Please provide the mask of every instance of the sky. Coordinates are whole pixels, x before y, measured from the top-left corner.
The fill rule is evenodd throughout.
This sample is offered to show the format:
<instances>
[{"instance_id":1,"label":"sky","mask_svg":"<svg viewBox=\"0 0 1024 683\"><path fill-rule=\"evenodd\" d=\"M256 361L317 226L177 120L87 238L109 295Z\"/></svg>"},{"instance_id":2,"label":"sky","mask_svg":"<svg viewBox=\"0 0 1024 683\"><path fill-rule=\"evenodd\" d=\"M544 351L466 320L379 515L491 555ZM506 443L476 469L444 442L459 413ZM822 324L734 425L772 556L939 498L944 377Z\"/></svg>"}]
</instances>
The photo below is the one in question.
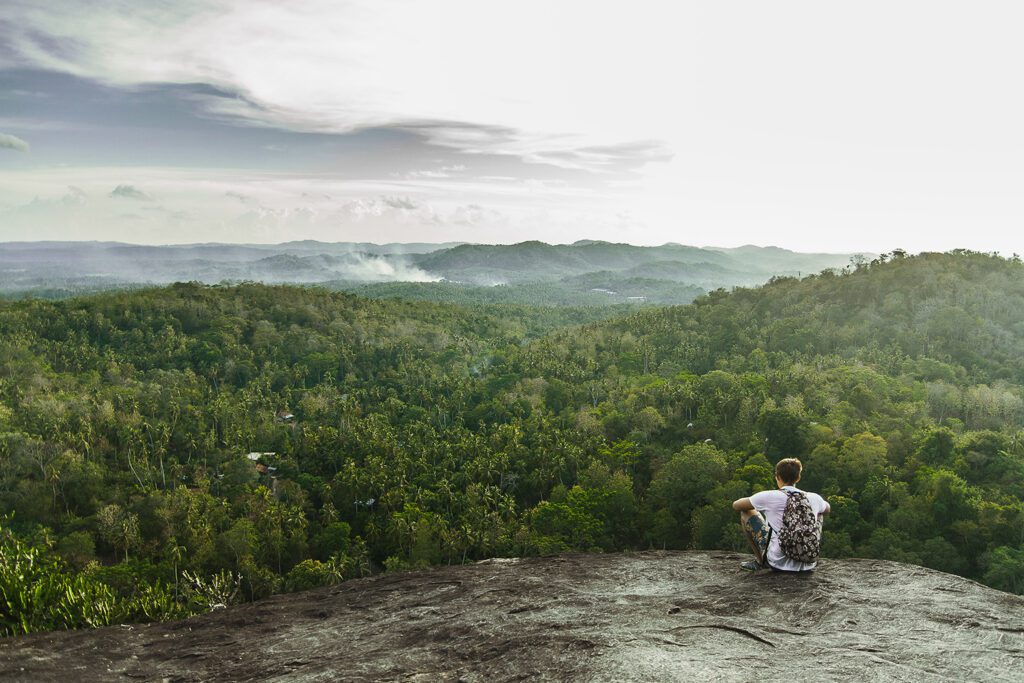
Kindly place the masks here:
<instances>
[{"instance_id":1,"label":"sky","mask_svg":"<svg viewBox=\"0 0 1024 683\"><path fill-rule=\"evenodd\" d=\"M1014 2L748 2L413 0L170 0L5 0L0 6L0 241L101 240L147 243L330 241L511 243L534 239L556 244L591 239L652 245L673 242L701 246L775 245L799 251L831 252L970 249L1024 254L1024 89L1019 88L1024 7Z\"/></svg>"}]
</instances>

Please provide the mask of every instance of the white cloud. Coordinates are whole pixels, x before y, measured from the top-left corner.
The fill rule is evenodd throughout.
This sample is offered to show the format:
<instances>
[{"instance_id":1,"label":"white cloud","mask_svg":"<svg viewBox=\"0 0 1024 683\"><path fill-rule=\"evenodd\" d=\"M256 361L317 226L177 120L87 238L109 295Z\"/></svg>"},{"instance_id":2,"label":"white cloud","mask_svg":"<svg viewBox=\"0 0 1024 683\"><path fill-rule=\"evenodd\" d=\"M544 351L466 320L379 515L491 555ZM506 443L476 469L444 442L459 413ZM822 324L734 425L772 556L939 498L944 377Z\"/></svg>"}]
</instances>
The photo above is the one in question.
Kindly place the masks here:
<instances>
[{"instance_id":1,"label":"white cloud","mask_svg":"<svg viewBox=\"0 0 1024 683\"><path fill-rule=\"evenodd\" d=\"M62 203L70 205L80 205L86 203L87 193L79 187L70 184L67 188L67 192L62 199Z\"/></svg>"},{"instance_id":2,"label":"white cloud","mask_svg":"<svg viewBox=\"0 0 1024 683\"><path fill-rule=\"evenodd\" d=\"M9 38L14 48L34 64L126 85L151 82L208 83L239 91L245 99L208 98L206 105L218 115L301 130L342 132L372 126L406 126L438 144L467 151L505 154L575 168L592 168L590 154L578 150L661 137L682 99L673 88L666 88L665 69L678 70L681 12L656 3L633 3L626 18L618 6L574 0L557 3L523 0L505 9L469 0L448 0L440 5L389 0L362 0L341 4L328 0L282 3L271 0L243 0L125 5L120 1L66 2L61 10L16 2L12 24L25 27ZM644 154L636 162L642 164L652 159ZM37 36L50 36L45 46Z\"/></svg>"},{"instance_id":3,"label":"white cloud","mask_svg":"<svg viewBox=\"0 0 1024 683\"><path fill-rule=\"evenodd\" d=\"M413 171L403 174L396 173L390 174L394 177L402 177L414 179L439 179L452 177L448 173L438 170L431 170L421 170Z\"/></svg>"},{"instance_id":4,"label":"white cloud","mask_svg":"<svg viewBox=\"0 0 1024 683\"><path fill-rule=\"evenodd\" d=\"M517 183L480 183L445 180L441 189L422 181L352 182L321 176L150 168L133 169L133 189L146 188L146 193L159 197L159 202L130 202L109 192L125 174L120 168L96 169L55 168L28 172L0 171L0 241L31 239L101 239L153 244L219 241L273 243L297 239L388 242L453 241L515 242L525 239L577 239L565 227L591 226L588 235L606 239L615 235L604 232L600 197L567 194L557 188L549 192L540 187L530 193L530 202L523 202Z\"/></svg>"},{"instance_id":5,"label":"white cloud","mask_svg":"<svg viewBox=\"0 0 1024 683\"><path fill-rule=\"evenodd\" d=\"M28 143L22 139L13 135L0 133L0 149L8 149L21 152L30 152L30 147Z\"/></svg>"},{"instance_id":6,"label":"white cloud","mask_svg":"<svg viewBox=\"0 0 1024 683\"><path fill-rule=\"evenodd\" d=\"M111 191L109 196L113 198L130 199L140 201L152 201L153 199L149 194L131 185L124 184L120 184Z\"/></svg>"},{"instance_id":7,"label":"white cloud","mask_svg":"<svg viewBox=\"0 0 1024 683\"><path fill-rule=\"evenodd\" d=\"M86 193L78 187L68 186L65 193L59 196L35 196L27 202L0 209L0 241L22 241L56 239L75 239L71 234L89 224L86 215L90 208Z\"/></svg>"},{"instance_id":8,"label":"white cloud","mask_svg":"<svg viewBox=\"0 0 1024 683\"><path fill-rule=\"evenodd\" d=\"M380 197L382 203L391 208L400 210L413 211L419 208L418 204L407 197L387 196Z\"/></svg>"},{"instance_id":9,"label":"white cloud","mask_svg":"<svg viewBox=\"0 0 1024 683\"><path fill-rule=\"evenodd\" d=\"M251 196L237 191L229 190L224 193L225 196L236 200L244 204L252 204L257 201Z\"/></svg>"},{"instance_id":10,"label":"white cloud","mask_svg":"<svg viewBox=\"0 0 1024 683\"><path fill-rule=\"evenodd\" d=\"M439 179L455 177L462 175L469 169L466 165L459 164L442 166L432 169L417 170L402 174L392 174L393 177L403 177L413 179Z\"/></svg>"}]
</instances>

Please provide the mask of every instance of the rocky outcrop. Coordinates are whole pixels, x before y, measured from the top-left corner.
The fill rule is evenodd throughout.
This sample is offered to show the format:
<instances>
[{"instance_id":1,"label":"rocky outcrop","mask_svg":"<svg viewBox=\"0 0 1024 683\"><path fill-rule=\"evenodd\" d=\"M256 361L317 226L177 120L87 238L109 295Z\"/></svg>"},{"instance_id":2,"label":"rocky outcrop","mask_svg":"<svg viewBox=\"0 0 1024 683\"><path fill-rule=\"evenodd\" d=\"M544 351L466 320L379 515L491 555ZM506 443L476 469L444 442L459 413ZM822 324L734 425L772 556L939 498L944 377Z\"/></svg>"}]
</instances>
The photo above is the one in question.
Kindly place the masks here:
<instances>
[{"instance_id":1,"label":"rocky outcrop","mask_svg":"<svg viewBox=\"0 0 1024 683\"><path fill-rule=\"evenodd\" d=\"M475 681L564 680L592 681L801 680L1024 680L1024 600L959 577L896 563L872 560L824 560L817 572L804 576L742 572L738 554L702 552L647 552L499 560L356 580L334 587L280 596L178 622L37 635L0 641L0 680L305 681Z\"/></svg>"}]
</instances>

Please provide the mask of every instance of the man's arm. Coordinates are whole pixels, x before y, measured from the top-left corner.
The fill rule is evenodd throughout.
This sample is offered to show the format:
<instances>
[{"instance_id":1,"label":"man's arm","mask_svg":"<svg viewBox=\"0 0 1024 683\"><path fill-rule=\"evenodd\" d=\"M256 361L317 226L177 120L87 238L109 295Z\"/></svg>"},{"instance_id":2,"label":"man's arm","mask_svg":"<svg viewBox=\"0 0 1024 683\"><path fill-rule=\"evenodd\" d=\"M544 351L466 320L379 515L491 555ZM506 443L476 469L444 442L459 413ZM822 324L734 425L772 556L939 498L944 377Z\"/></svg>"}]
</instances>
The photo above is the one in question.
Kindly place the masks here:
<instances>
[{"instance_id":1,"label":"man's arm","mask_svg":"<svg viewBox=\"0 0 1024 683\"><path fill-rule=\"evenodd\" d=\"M749 497L741 498L733 502L732 508L737 511L747 511L754 510L754 506L751 501Z\"/></svg>"}]
</instances>

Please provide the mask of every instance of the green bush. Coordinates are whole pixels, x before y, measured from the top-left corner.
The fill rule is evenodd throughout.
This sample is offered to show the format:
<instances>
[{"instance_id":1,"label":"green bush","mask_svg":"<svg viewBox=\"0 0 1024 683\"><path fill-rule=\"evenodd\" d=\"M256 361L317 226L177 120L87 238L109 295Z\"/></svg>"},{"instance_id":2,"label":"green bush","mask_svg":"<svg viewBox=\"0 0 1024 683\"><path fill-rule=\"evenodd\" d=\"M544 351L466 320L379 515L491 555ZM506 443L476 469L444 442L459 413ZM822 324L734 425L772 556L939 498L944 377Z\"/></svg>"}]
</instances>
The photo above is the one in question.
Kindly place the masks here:
<instances>
[{"instance_id":1,"label":"green bush","mask_svg":"<svg viewBox=\"0 0 1024 683\"><path fill-rule=\"evenodd\" d=\"M93 627L111 624L120 614L116 597L111 589L85 575L70 575L60 559L49 555L44 549L26 544L4 529L0 528L0 635L16 635L39 631L70 629L86 626Z\"/></svg>"},{"instance_id":2,"label":"green bush","mask_svg":"<svg viewBox=\"0 0 1024 683\"><path fill-rule=\"evenodd\" d=\"M296 565L288 574L285 580L286 591L293 592L339 583L343 578L331 564L312 559L307 559Z\"/></svg>"}]
</instances>

